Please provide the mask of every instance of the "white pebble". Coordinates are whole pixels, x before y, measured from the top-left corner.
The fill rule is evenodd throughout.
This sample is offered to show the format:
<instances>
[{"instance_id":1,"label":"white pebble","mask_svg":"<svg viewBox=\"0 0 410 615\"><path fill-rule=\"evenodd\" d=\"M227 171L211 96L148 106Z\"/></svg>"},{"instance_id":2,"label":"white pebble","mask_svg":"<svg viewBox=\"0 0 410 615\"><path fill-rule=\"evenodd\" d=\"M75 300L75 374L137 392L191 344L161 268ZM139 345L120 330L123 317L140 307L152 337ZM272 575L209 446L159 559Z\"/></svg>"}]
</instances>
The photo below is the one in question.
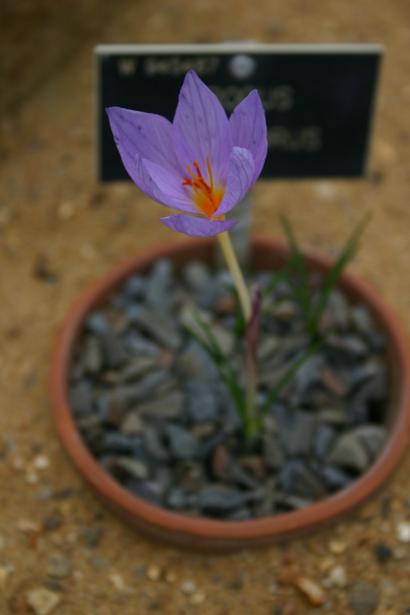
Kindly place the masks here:
<instances>
[{"instance_id":1,"label":"white pebble","mask_svg":"<svg viewBox=\"0 0 410 615\"><path fill-rule=\"evenodd\" d=\"M27 597L27 601L29 605L36 615L47 615L52 612L59 603L61 599L58 594L49 590L45 588L37 588L28 592Z\"/></svg>"},{"instance_id":2,"label":"white pebble","mask_svg":"<svg viewBox=\"0 0 410 615\"><path fill-rule=\"evenodd\" d=\"M193 605L199 605L204 603L206 597L205 593L201 591L196 591L198 592L193 593L190 598L190 603Z\"/></svg>"},{"instance_id":3,"label":"white pebble","mask_svg":"<svg viewBox=\"0 0 410 615\"><path fill-rule=\"evenodd\" d=\"M400 522L397 526L397 537L400 542L405 543L409 543L410 541L410 523L408 522Z\"/></svg>"},{"instance_id":4,"label":"white pebble","mask_svg":"<svg viewBox=\"0 0 410 615\"><path fill-rule=\"evenodd\" d=\"M47 456L43 455L38 455L34 458L33 463L34 467L38 470L43 470L49 467L49 460Z\"/></svg>"},{"instance_id":5,"label":"white pebble","mask_svg":"<svg viewBox=\"0 0 410 615\"><path fill-rule=\"evenodd\" d=\"M330 570L327 577L324 579L323 584L326 587L333 587L342 588L346 587L347 583L347 576L344 567L340 566L336 566Z\"/></svg>"},{"instance_id":6,"label":"white pebble","mask_svg":"<svg viewBox=\"0 0 410 615\"><path fill-rule=\"evenodd\" d=\"M329 200L333 198L337 193L337 188L330 182L323 181L318 183L315 187L315 191L317 196L323 200Z\"/></svg>"},{"instance_id":7,"label":"white pebble","mask_svg":"<svg viewBox=\"0 0 410 615\"><path fill-rule=\"evenodd\" d=\"M334 554L341 554L345 551L347 547L346 543L343 543L343 542L336 539L329 541L329 550Z\"/></svg>"},{"instance_id":8,"label":"white pebble","mask_svg":"<svg viewBox=\"0 0 410 615\"><path fill-rule=\"evenodd\" d=\"M8 563L0 565L0 589L5 589L7 580L10 575L14 570L14 566Z\"/></svg>"},{"instance_id":9,"label":"white pebble","mask_svg":"<svg viewBox=\"0 0 410 615\"><path fill-rule=\"evenodd\" d=\"M39 532L41 528L39 524L34 521L27 519L20 519L17 523L17 529L22 532L27 533L34 533Z\"/></svg>"},{"instance_id":10,"label":"white pebble","mask_svg":"<svg viewBox=\"0 0 410 615\"><path fill-rule=\"evenodd\" d=\"M154 565L150 565L152 566L149 566L146 573L149 580L154 581L158 581L161 575L161 570L158 566Z\"/></svg>"},{"instance_id":11,"label":"white pebble","mask_svg":"<svg viewBox=\"0 0 410 615\"><path fill-rule=\"evenodd\" d=\"M194 594L196 591L197 587L194 581L190 580L187 580L182 583L181 588L182 592L188 595Z\"/></svg>"},{"instance_id":12,"label":"white pebble","mask_svg":"<svg viewBox=\"0 0 410 615\"><path fill-rule=\"evenodd\" d=\"M75 212L75 208L73 203L70 201L66 201L62 203L61 203L58 209L58 213L59 217L62 221L66 221L72 218Z\"/></svg>"},{"instance_id":13,"label":"white pebble","mask_svg":"<svg viewBox=\"0 0 410 615\"><path fill-rule=\"evenodd\" d=\"M123 591L127 588L126 587L125 583L121 575L117 573L114 573L110 574L109 578L111 582L118 591Z\"/></svg>"}]
</instances>

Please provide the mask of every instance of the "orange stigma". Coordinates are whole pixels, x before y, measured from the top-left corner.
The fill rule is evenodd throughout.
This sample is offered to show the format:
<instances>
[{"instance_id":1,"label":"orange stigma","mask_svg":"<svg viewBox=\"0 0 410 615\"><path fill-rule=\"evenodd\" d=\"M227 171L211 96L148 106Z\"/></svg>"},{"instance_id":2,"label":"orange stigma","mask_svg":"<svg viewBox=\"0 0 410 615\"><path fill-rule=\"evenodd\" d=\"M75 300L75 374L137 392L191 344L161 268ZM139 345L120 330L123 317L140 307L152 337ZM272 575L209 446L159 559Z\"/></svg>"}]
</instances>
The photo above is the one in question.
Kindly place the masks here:
<instances>
[{"instance_id":1,"label":"orange stigma","mask_svg":"<svg viewBox=\"0 0 410 615\"><path fill-rule=\"evenodd\" d=\"M182 185L192 188L193 192L192 197L195 204L201 213L202 213L209 219L211 219L221 203L224 193L224 189L219 185L215 185L209 159L207 156L206 161L208 178L206 182L203 176L198 163L193 160L194 173L188 164L186 168L188 175L183 180Z\"/></svg>"}]
</instances>

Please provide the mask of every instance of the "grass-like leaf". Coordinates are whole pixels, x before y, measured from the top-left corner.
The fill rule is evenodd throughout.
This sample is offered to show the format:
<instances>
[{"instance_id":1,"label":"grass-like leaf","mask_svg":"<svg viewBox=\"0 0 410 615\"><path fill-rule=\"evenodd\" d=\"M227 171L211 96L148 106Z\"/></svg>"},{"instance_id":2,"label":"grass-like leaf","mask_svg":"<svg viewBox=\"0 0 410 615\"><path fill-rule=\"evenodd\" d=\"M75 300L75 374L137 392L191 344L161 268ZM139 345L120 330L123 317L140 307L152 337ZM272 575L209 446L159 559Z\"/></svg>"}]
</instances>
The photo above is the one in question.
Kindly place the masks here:
<instances>
[{"instance_id":1,"label":"grass-like leaf","mask_svg":"<svg viewBox=\"0 0 410 615\"><path fill-rule=\"evenodd\" d=\"M291 283L291 287L296 299L303 311L306 321L308 321L310 316L312 299L309 284L309 274L305 264L305 260L294 235L293 230L289 221L284 215L280 217L281 224L287 238L290 252L290 257L285 271L288 275L288 278ZM292 280L293 275L295 279Z\"/></svg>"},{"instance_id":2,"label":"grass-like leaf","mask_svg":"<svg viewBox=\"0 0 410 615\"><path fill-rule=\"evenodd\" d=\"M359 224L353 232L341 252L334 265L325 277L314 305L311 306L310 314L307 323L307 329L309 334L312 338L317 337L320 320L326 308L330 296L336 286L343 271L352 260L356 254L358 249L360 240L366 227L370 219L369 213Z\"/></svg>"},{"instance_id":3,"label":"grass-like leaf","mask_svg":"<svg viewBox=\"0 0 410 615\"><path fill-rule=\"evenodd\" d=\"M278 397L282 391L305 363L317 352L321 344L320 340L311 343L295 362L291 364L274 388L270 391L266 400L260 409L260 416L261 418L267 414L271 405Z\"/></svg>"},{"instance_id":4,"label":"grass-like leaf","mask_svg":"<svg viewBox=\"0 0 410 615\"><path fill-rule=\"evenodd\" d=\"M231 366L228 358L223 352L217 339L213 333L210 325L202 320L198 312L194 311L193 316L196 323L203 331L207 341L187 325L186 329L202 348L209 354L215 365L221 378L229 390L235 405L242 424L245 430L246 418L246 405L245 392L239 383L235 373Z\"/></svg>"}]
</instances>

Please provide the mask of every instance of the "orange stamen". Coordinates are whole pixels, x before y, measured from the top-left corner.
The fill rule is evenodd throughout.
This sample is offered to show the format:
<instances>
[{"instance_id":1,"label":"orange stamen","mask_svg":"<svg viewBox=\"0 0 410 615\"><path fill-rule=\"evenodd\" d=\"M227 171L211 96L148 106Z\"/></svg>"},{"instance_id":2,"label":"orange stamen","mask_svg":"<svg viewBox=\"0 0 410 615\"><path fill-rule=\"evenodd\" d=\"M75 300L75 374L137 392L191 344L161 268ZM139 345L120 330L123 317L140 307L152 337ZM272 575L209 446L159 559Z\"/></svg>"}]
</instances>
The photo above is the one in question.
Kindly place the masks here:
<instances>
[{"instance_id":1,"label":"orange stamen","mask_svg":"<svg viewBox=\"0 0 410 615\"><path fill-rule=\"evenodd\" d=\"M182 185L193 189L193 200L201 213L205 214L210 220L218 208L224 193L222 186L215 186L209 156L206 161L208 176L208 183L204 177L197 161L193 161L192 165L195 171L195 174L189 165L185 166L188 175L183 178Z\"/></svg>"}]
</instances>

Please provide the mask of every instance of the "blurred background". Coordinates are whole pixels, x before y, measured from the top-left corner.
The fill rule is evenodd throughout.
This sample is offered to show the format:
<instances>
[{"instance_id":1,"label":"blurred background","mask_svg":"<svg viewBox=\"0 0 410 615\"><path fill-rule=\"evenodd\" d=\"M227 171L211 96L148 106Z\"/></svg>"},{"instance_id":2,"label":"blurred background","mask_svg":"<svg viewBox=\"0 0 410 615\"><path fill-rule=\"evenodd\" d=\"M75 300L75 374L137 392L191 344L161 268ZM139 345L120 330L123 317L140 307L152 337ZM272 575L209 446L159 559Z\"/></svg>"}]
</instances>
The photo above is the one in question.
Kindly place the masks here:
<instances>
[{"instance_id":1,"label":"blurred background","mask_svg":"<svg viewBox=\"0 0 410 615\"><path fill-rule=\"evenodd\" d=\"M99 0L2 0L0 4L0 336L1 340L0 367L0 613L32 613L26 597L32 589L46 588L58 597L52 612L70 615L146 614L151 612L272 615L351 614L403 615L410 612L410 546L397 531L398 524L410 517L408 478L409 457L385 490L351 518L318 535L280 547L222 557L188 554L148 542L112 516L84 485L59 446L51 419L46 386L49 356L53 338L69 305L82 289L118 261L153 244L177 241L178 237L159 223L162 208L151 202L130 183L102 186L95 179L93 102L95 94L93 46L105 43L198 43L247 40L268 43L381 43L385 49L367 177L359 180L261 181L253 192L252 229L270 236L279 234L278 212L287 212L302 243L333 255L367 210L374 215L353 268L377 286L410 330L410 290L407 282L410 216L410 123L408 110L410 102L410 5L407 0L331 0L246 1L242 0L118 0L110 3ZM279 583L281 570L289 560L318 584L337 566L345 569L347 582L326 587L326 605L316 609L291 586ZM181 587L189 579L206 597L196 606ZM355 591L362 595L362 610L352 610L352 595ZM54 562L60 561L60 576L49 574Z\"/></svg>"}]
</instances>

